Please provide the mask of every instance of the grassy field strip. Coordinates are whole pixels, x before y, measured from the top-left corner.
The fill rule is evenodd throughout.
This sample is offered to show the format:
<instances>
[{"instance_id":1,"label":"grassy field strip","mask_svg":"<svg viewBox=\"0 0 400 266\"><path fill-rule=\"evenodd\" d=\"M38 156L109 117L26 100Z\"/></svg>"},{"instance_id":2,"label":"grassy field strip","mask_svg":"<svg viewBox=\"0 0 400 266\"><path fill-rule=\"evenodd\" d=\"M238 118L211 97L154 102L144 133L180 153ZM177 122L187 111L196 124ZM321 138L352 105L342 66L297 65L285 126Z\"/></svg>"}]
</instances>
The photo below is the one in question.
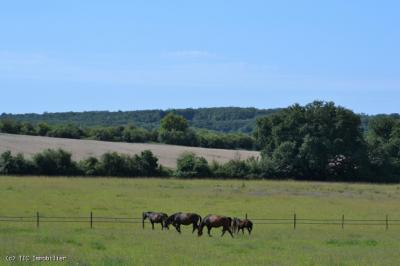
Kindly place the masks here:
<instances>
[{"instance_id":1,"label":"grassy field strip","mask_svg":"<svg viewBox=\"0 0 400 266\"><path fill-rule=\"evenodd\" d=\"M0 253L2 257L13 254L64 255L68 257L67 265L155 265L243 265L398 265L399 260L400 226L390 226L386 232L385 225L369 226L359 225L355 226L345 225L343 230L340 225L298 224L295 231L292 224L278 225L255 224L252 236L238 234L233 240L228 235L220 239L220 230L212 230L213 238L192 236L190 228L183 228L182 236L172 230L162 232L158 225L153 232L149 223L142 229L140 224L93 223L93 230L87 221L82 223L41 223L38 229L35 223L0 223ZM140 217L144 210L164 211L169 214L178 211L196 212L203 216L211 213L242 217L247 213L250 218L281 218L292 219L295 211L299 219L340 219L343 213L347 219L385 219L387 213L391 219L400 220L400 185L381 185L276 181L188 180L166 179L64 178L27 177L0 177L0 215L19 216L34 216L38 210L42 216L67 216L88 217L92 210L94 217Z\"/></svg>"}]
</instances>

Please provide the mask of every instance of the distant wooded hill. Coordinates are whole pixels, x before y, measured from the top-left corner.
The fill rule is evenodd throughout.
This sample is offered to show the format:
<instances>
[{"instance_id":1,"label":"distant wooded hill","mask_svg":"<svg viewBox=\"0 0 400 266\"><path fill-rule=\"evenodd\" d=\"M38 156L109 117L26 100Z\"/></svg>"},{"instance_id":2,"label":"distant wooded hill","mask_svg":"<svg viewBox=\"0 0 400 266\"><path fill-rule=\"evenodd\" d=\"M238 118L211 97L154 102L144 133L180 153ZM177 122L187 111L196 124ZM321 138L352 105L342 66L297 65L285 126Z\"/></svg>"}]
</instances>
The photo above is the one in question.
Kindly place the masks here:
<instances>
[{"instance_id":1,"label":"distant wooded hill","mask_svg":"<svg viewBox=\"0 0 400 266\"><path fill-rule=\"evenodd\" d=\"M190 126L197 128L201 128L223 132L239 132L248 133L252 132L255 126L255 122L257 118L270 115L281 110L280 108L272 109L243 108L237 107L218 107L216 108L202 108L194 109L190 108L184 109L154 110L128 111L116 111L118 112L102 111L74 112L51 113L35 114L8 114L4 113L0 115L0 119L10 118L14 120L28 122L35 124L41 122L45 122L52 125L73 124L83 127L106 126L115 126L131 124L148 129L154 129L159 127L160 121L167 113L172 112L184 116L189 122ZM375 116L361 114L362 126L365 132L368 128L369 121ZM400 118L400 114L392 114L389 116Z\"/></svg>"},{"instance_id":2,"label":"distant wooded hill","mask_svg":"<svg viewBox=\"0 0 400 266\"><path fill-rule=\"evenodd\" d=\"M180 109L158 110L126 111L119 111L115 112L103 111L73 112L33 114L1 114L0 119L10 118L14 120L28 122L35 124L41 122L45 122L49 124L56 125L72 123L82 127L103 126L114 126L131 124L148 129L158 128L160 124L160 120L167 114L171 112L181 115L189 121L190 126L197 128L201 128L224 132L241 132L248 133L254 130L256 118L275 113L281 109L262 109L250 108L228 107L220 107L218 108Z\"/></svg>"}]
</instances>

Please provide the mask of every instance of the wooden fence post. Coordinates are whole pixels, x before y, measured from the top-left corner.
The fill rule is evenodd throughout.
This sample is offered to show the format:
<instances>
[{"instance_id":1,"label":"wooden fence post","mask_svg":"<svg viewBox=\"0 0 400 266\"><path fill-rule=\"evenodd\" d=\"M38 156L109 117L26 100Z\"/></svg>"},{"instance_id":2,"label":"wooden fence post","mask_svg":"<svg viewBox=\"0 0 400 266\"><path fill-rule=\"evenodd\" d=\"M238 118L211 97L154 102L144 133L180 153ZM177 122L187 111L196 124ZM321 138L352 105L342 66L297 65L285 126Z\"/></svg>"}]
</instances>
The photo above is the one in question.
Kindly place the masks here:
<instances>
[{"instance_id":1,"label":"wooden fence post","mask_svg":"<svg viewBox=\"0 0 400 266\"><path fill-rule=\"evenodd\" d=\"M344 213L342 216L342 221L341 226L343 230L344 228Z\"/></svg>"},{"instance_id":2,"label":"wooden fence post","mask_svg":"<svg viewBox=\"0 0 400 266\"><path fill-rule=\"evenodd\" d=\"M93 213L91 210L90 215L90 227L92 230L93 226Z\"/></svg>"},{"instance_id":3,"label":"wooden fence post","mask_svg":"<svg viewBox=\"0 0 400 266\"><path fill-rule=\"evenodd\" d=\"M247 212L245 215L245 219L249 218L248 217Z\"/></svg>"},{"instance_id":4,"label":"wooden fence post","mask_svg":"<svg viewBox=\"0 0 400 266\"><path fill-rule=\"evenodd\" d=\"M36 225L38 229L39 227L39 212L37 212L36 215Z\"/></svg>"},{"instance_id":5,"label":"wooden fence post","mask_svg":"<svg viewBox=\"0 0 400 266\"><path fill-rule=\"evenodd\" d=\"M386 230L390 229L389 228L389 222L388 215L386 215Z\"/></svg>"},{"instance_id":6,"label":"wooden fence post","mask_svg":"<svg viewBox=\"0 0 400 266\"><path fill-rule=\"evenodd\" d=\"M294 217L293 221L294 231L296 228L297 220L296 213L294 213Z\"/></svg>"}]
</instances>

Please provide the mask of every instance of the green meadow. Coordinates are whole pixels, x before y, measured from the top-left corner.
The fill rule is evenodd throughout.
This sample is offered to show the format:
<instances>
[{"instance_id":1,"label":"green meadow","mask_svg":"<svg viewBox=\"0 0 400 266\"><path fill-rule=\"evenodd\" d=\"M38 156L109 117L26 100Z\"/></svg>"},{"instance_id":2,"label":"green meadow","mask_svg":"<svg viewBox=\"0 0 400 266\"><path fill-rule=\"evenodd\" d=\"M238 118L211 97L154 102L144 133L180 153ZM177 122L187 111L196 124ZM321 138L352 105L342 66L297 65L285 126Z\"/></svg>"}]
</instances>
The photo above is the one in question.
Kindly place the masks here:
<instances>
[{"instance_id":1,"label":"green meadow","mask_svg":"<svg viewBox=\"0 0 400 266\"><path fill-rule=\"evenodd\" d=\"M211 238L205 234L201 237L191 233L191 227L182 227L183 234L179 235L175 230L161 231L158 224L153 232L148 221L143 231L141 223L97 223L95 218L92 230L88 221L83 223L51 223L41 222L38 229L35 222L0 222L0 264L5 265L400 265L400 225L389 224L389 230L385 230L385 225L345 225L344 229L339 225L298 224L295 231L292 223L280 225L255 224L252 236L239 234L232 239L228 234L221 238L221 229L213 229ZM295 212L299 219L341 219L342 215L349 219L385 219L386 215L391 219L400 220L400 185L385 185L276 181L145 179L14 177L1 176L0 181L0 216L35 216L37 211L44 216L88 216L92 210L94 216L131 217L140 218L143 211L161 211L171 214L178 211L195 212L201 215L214 214L242 217L247 213L249 218L283 218L292 219ZM67 256L66 262L50 263L17 262L19 256ZM6 262L6 256L17 256L16 262Z\"/></svg>"}]
</instances>

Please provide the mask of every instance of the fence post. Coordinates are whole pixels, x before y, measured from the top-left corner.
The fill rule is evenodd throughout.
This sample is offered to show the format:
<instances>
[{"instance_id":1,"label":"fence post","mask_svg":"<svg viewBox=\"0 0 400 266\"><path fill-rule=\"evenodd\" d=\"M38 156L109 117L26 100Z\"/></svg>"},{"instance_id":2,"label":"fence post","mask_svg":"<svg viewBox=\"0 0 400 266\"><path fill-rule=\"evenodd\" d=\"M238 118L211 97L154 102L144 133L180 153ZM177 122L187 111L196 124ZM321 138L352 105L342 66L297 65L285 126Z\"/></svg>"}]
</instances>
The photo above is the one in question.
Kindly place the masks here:
<instances>
[{"instance_id":1,"label":"fence post","mask_svg":"<svg viewBox=\"0 0 400 266\"><path fill-rule=\"evenodd\" d=\"M386 230L390 229L389 228L389 222L388 215L386 215Z\"/></svg>"},{"instance_id":2,"label":"fence post","mask_svg":"<svg viewBox=\"0 0 400 266\"><path fill-rule=\"evenodd\" d=\"M343 230L344 228L344 213L342 216L342 223L341 224Z\"/></svg>"},{"instance_id":3,"label":"fence post","mask_svg":"<svg viewBox=\"0 0 400 266\"><path fill-rule=\"evenodd\" d=\"M247 220L248 216L246 212L245 217L246 221Z\"/></svg>"},{"instance_id":4,"label":"fence post","mask_svg":"<svg viewBox=\"0 0 400 266\"><path fill-rule=\"evenodd\" d=\"M39 228L39 212L37 212L36 215L36 227Z\"/></svg>"},{"instance_id":5,"label":"fence post","mask_svg":"<svg viewBox=\"0 0 400 266\"><path fill-rule=\"evenodd\" d=\"M296 228L297 220L296 213L294 213L294 217L293 221L294 231Z\"/></svg>"},{"instance_id":6,"label":"fence post","mask_svg":"<svg viewBox=\"0 0 400 266\"><path fill-rule=\"evenodd\" d=\"M93 213L91 210L90 215L90 227L92 230L93 226Z\"/></svg>"}]
</instances>

